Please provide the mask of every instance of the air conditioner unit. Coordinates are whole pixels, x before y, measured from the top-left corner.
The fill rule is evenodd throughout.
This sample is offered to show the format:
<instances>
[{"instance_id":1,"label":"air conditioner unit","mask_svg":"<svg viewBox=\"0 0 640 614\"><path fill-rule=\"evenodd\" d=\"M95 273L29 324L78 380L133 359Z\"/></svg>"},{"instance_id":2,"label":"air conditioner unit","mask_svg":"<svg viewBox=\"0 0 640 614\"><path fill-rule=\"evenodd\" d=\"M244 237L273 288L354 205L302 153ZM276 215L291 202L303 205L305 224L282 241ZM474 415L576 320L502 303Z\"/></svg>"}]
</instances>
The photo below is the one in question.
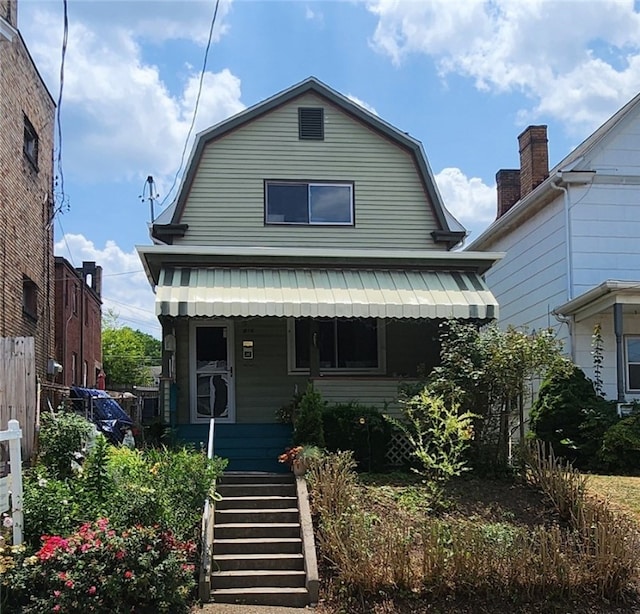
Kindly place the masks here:
<instances>
[{"instance_id":1,"label":"air conditioner unit","mask_svg":"<svg viewBox=\"0 0 640 614\"><path fill-rule=\"evenodd\" d=\"M59 374L63 371L63 366L54 359L48 359L47 374L55 376Z\"/></svg>"},{"instance_id":2,"label":"air conditioner unit","mask_svg":"<svg viewBox=\"0 0 640 614\"><path fill-rule=\"evenodd\" d=\"M628 403L618 402L617 405L617 410L618 416L622 418L628 416L632 413L634 405L633 403Z\"/></svg>"}]
</instances>

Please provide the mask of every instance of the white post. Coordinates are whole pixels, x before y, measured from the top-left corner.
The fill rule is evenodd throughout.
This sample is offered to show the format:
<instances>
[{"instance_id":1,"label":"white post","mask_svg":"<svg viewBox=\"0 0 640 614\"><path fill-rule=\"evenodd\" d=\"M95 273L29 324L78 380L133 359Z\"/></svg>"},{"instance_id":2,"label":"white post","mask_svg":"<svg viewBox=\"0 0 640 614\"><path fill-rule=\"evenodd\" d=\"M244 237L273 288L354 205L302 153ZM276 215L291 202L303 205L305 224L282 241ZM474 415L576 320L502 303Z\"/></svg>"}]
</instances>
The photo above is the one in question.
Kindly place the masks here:
<instances>
[{"instance_id":1,"label":"white post","mask_svg":"<svg viewBox=\"0 0 640 614\"><path fill-rule=\"evenodd\" d=\"M21 545L23 541L23 493L22 474L21 441L22 433L18 420L9 420L8 425L8 430L10 434L9 444L11 471L11 476L13 535L13 545Z\"/></svg>"},{"instance_id":2,"label":"white post","mask_svg":"<svg viewBox=\"0 0 640 614\"><path fill-rule=\"evenodd\" d=\"M214 418L210 418L209 433L207 452L207 456L210 460L213 458L214 446L214 426L215 422Z\"/></svg>"}]
</instances>

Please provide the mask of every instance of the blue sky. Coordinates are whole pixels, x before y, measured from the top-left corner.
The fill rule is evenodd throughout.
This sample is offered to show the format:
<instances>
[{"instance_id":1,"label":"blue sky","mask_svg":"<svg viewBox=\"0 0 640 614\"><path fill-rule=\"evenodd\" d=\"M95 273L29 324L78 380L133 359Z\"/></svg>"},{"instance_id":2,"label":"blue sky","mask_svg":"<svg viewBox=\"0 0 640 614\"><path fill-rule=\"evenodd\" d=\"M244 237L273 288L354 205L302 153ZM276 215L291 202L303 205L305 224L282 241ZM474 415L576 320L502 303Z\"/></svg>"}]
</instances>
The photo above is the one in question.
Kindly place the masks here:
<instances>
[{"instance_id":1,"label":"blue sky","mask_svg":"<svg viewBox=\"0 0 640 614\"><path fill-rule=\"evenodd\" d=\"M529 124L547 124L552 166L640 90L640 5L632 0L343 0L221 0L195 125L195 133L312 75L422 141L445 203L475 238L495 217L495 174L498 169L518 167L517 135ZM175 193L167 194L175 178L190 124L215 0L199 1L68 0L69 31L62 104L62 162L67 210L56 218L56 252L79 266L83 260L96 260L104 269L103 307L119 313L121 322L157 335L160 331L153 312L153 298L133 246L148 243L149 204L140 200L146 176L153 175L165 207ZM62 0L19 0L19 28L54 98L58 97L62 33Z\"/></svg>"}]
</instances>

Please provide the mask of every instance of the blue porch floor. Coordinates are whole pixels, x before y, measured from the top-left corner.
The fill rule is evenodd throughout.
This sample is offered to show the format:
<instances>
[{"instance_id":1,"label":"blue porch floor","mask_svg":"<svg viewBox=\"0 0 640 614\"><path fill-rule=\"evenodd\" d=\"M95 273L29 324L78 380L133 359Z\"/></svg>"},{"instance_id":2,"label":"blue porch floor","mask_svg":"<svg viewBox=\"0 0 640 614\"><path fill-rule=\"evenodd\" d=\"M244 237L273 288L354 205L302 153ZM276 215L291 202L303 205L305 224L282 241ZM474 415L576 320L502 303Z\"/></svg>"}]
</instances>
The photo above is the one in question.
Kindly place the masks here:
<instances>
[{"instance_id":1,"label":"blue porch floor","mask_svg":"<svg viewBox=\"0 0 640 614\"><path fill-rule=\"evenodd\" d=\"M258 423L254 424L239 423L241 424L216 424L214 434L214 455L230 460L226 470L235 471L251 471L284 472L289 471L288 466L279 463L277 457L291 444L292 430L291 425ZM208 424L176 425L176 435L180 442L206 448L209 428Z\"/></svg>"}]
</instances>

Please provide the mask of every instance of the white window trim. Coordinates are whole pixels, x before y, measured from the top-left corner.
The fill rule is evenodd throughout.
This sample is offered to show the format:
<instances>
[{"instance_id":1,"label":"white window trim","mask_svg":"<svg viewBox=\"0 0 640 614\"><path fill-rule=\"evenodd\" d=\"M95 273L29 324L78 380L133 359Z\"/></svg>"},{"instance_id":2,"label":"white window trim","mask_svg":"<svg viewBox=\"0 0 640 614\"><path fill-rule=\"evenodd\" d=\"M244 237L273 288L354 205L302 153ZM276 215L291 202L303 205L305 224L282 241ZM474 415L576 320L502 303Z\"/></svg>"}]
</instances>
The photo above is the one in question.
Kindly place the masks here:
<instances>
[{"instance_id":1,"label":"white window trim","mask_svg":"<svg viewBox=\"0 0 640 614\"><path fill-rule=\"evenodd\" d=\"M229 410L227 418L215 418L217 423L236 423L236 415L234 368L235 364L234 355L234 321L226 319L210 319L212 320L191 321L189 332L189 376L190 398L190 423L195 424L209 423L210 417L197 416L197 378L196 355L196 329L202 327L214 327L219 326L226 327L228 368L228 404Z\"/></svg>"},{"instance_id":2,"label":"white window trim","mask_svg":"<svg viewBox=\"0 0 640 614\"><path fill-rule=\"evenodd\" d=\"M624 372L625 380L625 387L627 392L634 394L640 393L640 388L631 388L630 384L629 369L630 364L636 365L640 365L640 362L630 362L628 355L628 340L636 340L640 341L640 335L624 335L624 354L625 374Z\"/></svg>"},{"instance_id":3,"label":"white window trim","mask_svg":"<svg viewBox=\"0 0 640 614\"><path fill-rule=\"evenodd\" d=\"M264 208L265 207L264 217L266 225L271 226L287 225L294 226L341 226L352 227L355 225L354 186L353 182L344 182L298 181L276 180L267 180L265 183ZM307 201L309 222L304 222L268 221L268 189L270 185L278 185L307 186ZM347 222L315 222L311 221L311 203L310 188L315 186L326 187L345 187L349 188L350 196L350 220Z\"/></svg>"},{"instance_id":4,"label":"white window trim","mask_svg":"<svg viewBox=\"0 0 640 614\"><path fill-rule=\"evenodd\" d=\"M361 368L356 369L342 368L320 368L320 373L328 375L336 374L353 375L382 375L386 373L386 328L384 319L375 318L377 323L377 337L378 367L365 369ZM309 374L311 369L303 368L299 368L295 366L295 324L296 318L287 318L287 349L288 375L294 375ZM321 319L329 319L334 320L339 318L318 318Z\"/></svg>"}]
</instances>

